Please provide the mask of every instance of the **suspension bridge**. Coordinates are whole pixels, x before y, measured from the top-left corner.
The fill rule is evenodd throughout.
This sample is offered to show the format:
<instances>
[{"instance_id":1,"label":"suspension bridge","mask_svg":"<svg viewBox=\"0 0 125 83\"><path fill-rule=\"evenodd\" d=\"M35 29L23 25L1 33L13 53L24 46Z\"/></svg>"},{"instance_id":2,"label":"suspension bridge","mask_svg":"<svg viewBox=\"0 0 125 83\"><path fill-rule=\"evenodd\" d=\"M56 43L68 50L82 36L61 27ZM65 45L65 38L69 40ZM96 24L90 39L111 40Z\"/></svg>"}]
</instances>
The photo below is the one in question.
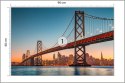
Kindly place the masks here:
<instances>
[{"instance_id":1,"label":"suspension bridge","mask_svg":"<svg viewBox=\"0 0 125 83\"><path fill-rule=\"evenodd\" d=\"M71 25L74 19L74 25L71 30L67 37L68 40L72 33L73 35L73 41L68 42L64 47L58 45L58 42L56 42L56 44L50 48L43 50L43 46L44 46L42 41L41 40L37 41L37 53L30 55L29 51L28 49L26 54L23 54L23 59L20 65L29 66L38 66L38 65L42 66L42 55L53 52L68 49L74 49L74 63L70 66L89 66L91 65L87 63L86 58L86 46L93 44L109 41L115 40L114 39L114 19L111 18L99 17L87 14L86 12L82 11L75 11L75 13L72 18L62 36L64 36L70 25ZM31 56L28 56L29 55Z\"/></svg>"}]
</instances>

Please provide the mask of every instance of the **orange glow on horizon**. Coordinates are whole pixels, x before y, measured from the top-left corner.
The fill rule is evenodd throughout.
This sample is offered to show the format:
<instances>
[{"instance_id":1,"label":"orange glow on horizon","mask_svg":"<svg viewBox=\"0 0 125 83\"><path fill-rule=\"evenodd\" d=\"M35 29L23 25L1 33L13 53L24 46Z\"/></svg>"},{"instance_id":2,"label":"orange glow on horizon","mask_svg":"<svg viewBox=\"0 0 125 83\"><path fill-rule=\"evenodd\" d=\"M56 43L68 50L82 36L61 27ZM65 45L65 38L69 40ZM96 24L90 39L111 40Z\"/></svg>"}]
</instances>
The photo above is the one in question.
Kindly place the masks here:
<instances>
[{"instance_id":1,"label":"orange glow on horizon","mask_svg":"<svg viewBox=\"0 0 125 83\"><path fill-rule=\"evenodd\" d=\"M63 55L68 56L71 54L75 55L74 54L74 49L68 49L66 50L58 51L46 54L45 54L42 56L43 60L53 60L53 54L55 54L56 55L56 59L57 57L57 53L60 52L62 56ZM11 62L21 62L22 61L22 57L23 53L19 52L18 53L13 51L12 53ZM114 59L114 57L111 49L109 48L106 49L102 51L103 57L103 58L108 59ZM96 51L92 51L91 49L86 51L88 52L86 53L89 53L89 57L90 56L100 59L101 57L101 51L95 52ZM33 53L34 52L31 52L31 56ZM91 52L89 51L91 50ZM112 55L109 55L110 54ZM18 56L17 57L17 55L18 55Z\"/></svg>"}]
</instances>

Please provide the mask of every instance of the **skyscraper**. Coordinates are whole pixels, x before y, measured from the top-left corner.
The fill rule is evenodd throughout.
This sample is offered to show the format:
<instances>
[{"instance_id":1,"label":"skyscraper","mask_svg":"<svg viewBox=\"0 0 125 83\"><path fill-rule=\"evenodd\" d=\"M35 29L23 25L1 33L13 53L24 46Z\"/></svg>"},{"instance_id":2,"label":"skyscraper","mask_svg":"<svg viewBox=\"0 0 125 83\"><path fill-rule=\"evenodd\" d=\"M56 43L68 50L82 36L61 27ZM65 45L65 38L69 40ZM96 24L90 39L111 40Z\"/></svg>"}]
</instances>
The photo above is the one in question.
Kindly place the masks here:
<instances>
[{"instance_id":1,"label":"skyscraper","mask_svg":"<svg viewBox=\"0 0 125 83\"><path fill-rule=\"evenodd\" d=\"M58 51L58 60L61 60L61 55Z\"/></svg>"},{"instance_id":2,"label":"skyscraper","mask_svg":"<svg viewBox=\"0 0 125 83\"><path fill-rule=\"evenodd\" d=\"M72 54L70 54L69 57L69 64L68 62L69 65L73 64L74 60L74 58Z\"/></svg>"},{"instance_id":3,"label":"skyscraper","mask_svg":"<svg viewBox=\"0 0 125 83\"><path fill-rule=\"evenodd\" d=\"M55 54L53 54L53 60L55 60Z\"/></svg>"},{"instance_id":4,"label":"skyscraper","mask_svg":"<svg viewBox=\"0 0 125 83\"><path fill-rule=\"evenodd\" d=\"M101 60L103 60L103 55L101 51Z\"/></svg>"},{"instance_id":5,"label":"skyscraper","mask_svg":"<svg viewBox=\"0 0 125 83\"><path fill-rule=\"evenodd\" d=\"M104 65L103 62L103 55L101 51L101 58L100 65L103 66Z\"/></svg>"},{"instance_id":6,"label":"skyscraper","mask_svg":"<svg viewBox=\"0 0 125 83\"><path fill-rule=\"evenodd\" d=\"M55 54L53 54L53 66L55 66Z\"/></svg>"}]
</instances>

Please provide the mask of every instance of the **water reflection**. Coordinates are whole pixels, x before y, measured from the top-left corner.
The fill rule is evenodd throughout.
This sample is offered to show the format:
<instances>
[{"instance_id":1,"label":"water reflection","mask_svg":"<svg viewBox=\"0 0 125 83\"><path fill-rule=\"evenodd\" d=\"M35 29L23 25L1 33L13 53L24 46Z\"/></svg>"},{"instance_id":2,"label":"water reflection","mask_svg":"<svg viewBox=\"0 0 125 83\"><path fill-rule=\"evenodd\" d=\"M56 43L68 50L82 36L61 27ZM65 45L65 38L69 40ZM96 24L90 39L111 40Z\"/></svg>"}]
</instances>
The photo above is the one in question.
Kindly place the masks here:
<instances>
[{"instance_id":1,"label":"water reflection","mask_svg":"<svg viewBox=\"0 0 125 83\"><path fill-rule=\"evenodd\" d=\"M90 67L92 68L88 67L90 68L86 67L82 68L83 67L76 67L74 68L75 70L74 75L87 75L88 77L88 75L92 76L97 75L114 75L114 71L113 68L94 68Z\"/></svg>"},{"instance_id":2,"label":"water reflection","mask_svg":"<svg viewBox=\"0 0 125 83\"><path fill-rule=\"evenodd\" d=\"M87 67L66 67L68 66L64 67L65 66L61 67L57 67L41 66L28 66L30 67L26 66L12 66L11 73L13 75L36 75L51 76L70 76L77 75L92 76L102 76L109 75L107 76L114 75L114 68L110 66L109 67L105 66L106 67L101 66Z\"/></svg>"}]
</instances>

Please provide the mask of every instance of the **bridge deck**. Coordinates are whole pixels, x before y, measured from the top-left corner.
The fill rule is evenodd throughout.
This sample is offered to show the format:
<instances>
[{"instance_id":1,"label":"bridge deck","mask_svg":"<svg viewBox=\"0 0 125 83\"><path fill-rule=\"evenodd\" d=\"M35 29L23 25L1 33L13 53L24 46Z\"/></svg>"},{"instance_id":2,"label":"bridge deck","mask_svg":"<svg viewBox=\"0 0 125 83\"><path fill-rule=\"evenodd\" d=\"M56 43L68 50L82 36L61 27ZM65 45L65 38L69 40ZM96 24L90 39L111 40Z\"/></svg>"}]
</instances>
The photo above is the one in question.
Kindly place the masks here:
<instances>
[{"instance_id":1,"label":"bridge deck","mask_svg":"<svg viewBox=\"0 0 125 83\"><path fill-rule=\"evenodd\" d=\"M110 32L103 33L98 35L86 38L79 40L75 42L71 42L67 44L67 45L63 47L59 46L52 48L48 49L37 54L32 55L26 59L22 62L20 63L23 63L28 60L34 57L35 57L45 54L52 52L66 49L73 48L74 48L75 43L77 47L78 46L85 45L86 46L91 44L95 44L96 43L109 41L114 39L114 31L110 31Z\"/></svg>"}]
</instances>

